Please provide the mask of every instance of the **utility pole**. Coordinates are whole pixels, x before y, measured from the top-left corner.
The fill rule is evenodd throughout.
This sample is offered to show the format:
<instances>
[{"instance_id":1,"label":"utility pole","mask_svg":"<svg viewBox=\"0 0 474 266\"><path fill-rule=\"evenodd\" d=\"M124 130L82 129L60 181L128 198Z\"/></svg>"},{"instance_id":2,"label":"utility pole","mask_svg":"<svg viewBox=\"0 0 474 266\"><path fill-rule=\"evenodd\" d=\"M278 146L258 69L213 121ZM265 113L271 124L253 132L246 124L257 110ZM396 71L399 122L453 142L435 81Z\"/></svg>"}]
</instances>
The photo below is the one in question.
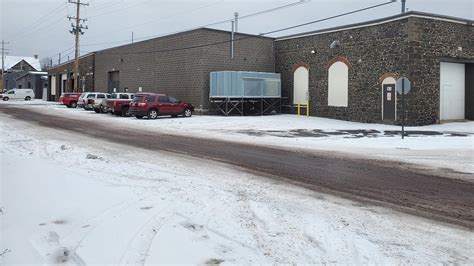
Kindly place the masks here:
<instances>
[{"instance_id":1,"label":"utility pole","mask_svg":"<svg viewBox=\"0 0 474 266\"><path fill-rule=\"evenodd\" d=\"M80 8L82 5L87 6L90 4L81 3L81 0L75 0L77 1L69 0L68 1L69 3L77 5L76 6L76 16L74 17L68 16L68 18L71 22L71 20L75 21L75 24L71 23L72 30L70 30L70 33L75 35L75 50L74 73L74 92L78 92L79 90L79 52L79 36L84 34L85 33L81 30L84 29L88 29L88 25L84 27L81 23L81 21L86 23L87 19L81 19L80 16Z\"/></svg>"},{"instance_id":2,"label":"utility pole","mask_svg":"<svg viewBox=\"0 0 474 266\"><path fill-rule=\"evenodd\" d=\"M59 53L58 58L58 64L61 64L61 53Z\"/></svg>"},{"instance_id":3,"label":"utility pole","mask_svg":"<svg viewBox=\"0 0 474 266\"><path fill-rule=\"evenodd\" d=\"M1 88L3 91L4 87L4 70L5 66L4 64L6 51L10 49L6 49L5 46L6 44L10 44L9 43L2 40L1 51L2 68L1 72L2 84Z\"/></svg>"}]
</instances>

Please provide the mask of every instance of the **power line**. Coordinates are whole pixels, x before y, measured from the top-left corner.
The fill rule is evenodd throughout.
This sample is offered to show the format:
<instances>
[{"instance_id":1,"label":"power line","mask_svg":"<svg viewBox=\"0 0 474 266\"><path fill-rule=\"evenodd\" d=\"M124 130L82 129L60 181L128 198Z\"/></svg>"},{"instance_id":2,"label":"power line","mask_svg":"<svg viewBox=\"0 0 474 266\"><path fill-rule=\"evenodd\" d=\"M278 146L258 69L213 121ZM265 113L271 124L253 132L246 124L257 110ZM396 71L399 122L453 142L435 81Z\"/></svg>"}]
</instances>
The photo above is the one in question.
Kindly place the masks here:
<instances>
[{"instance_id":1,"label":"power line","mask_svg":"<svg viewBox=\"0 0 474 266\"><path fill-rule=\"evenodd\" d=\"M13 43L29 35L27 34L30 33L42 24L50 19L66 8L67 7L63 4L60 5L50 11L44 16L30 24L22 30L21 29L17 36L12 42Z\"/></svg>"},{"instance_id":2,"label":"power line","mask_svg":"<svg viewBox=\"0 0 474 266\"><path fill-rule=\"evenodd\" d=\"M365 11L387 5L392 4L396 2L395 0L391 0L391 1L363 8L348 12L316 20L296 25L259 34L257 35L249 35L239 38L232 40L217 42L206 44L191 46L179 48L167 49L156 50L136 52L106 52L109 54L142 54L161 53L179 51L201 48L211 46L233 42L261 36L265 36L271 34L296 28L313 24L345 16Z\"/></svg>"},{"instance_id":3,"label":"power line","mask_svg":"<svg viewBox=\"0 0 474 266\"><path fill-rule=\"evenodd\" d=\"M134 3L131 5L126 6L118 9L112 10L108 10L105 12L100 13L91 15L89 13L89 18L92 18L109 14L126 9L130 9L143 4L147 2L148 1L142 1L144 2Z\"/></svg>"},{"instance_id":4,"label":"power line","mask_svg":"<svg viewBox=\"0 0 474 266\"><path fill-rule=\"evenodd\" d=\"M127 28L124 29L130 29L145 25L151 23L161 21L172 18L176 17L176 16L185 14L189 13L206 8L219 4L223 2L223 0L222 0L209 4L205 5L192 9L187 10L182 12L176 13L172 15L165 17L164 17L157 19L152 20L142 23L127 27Z\"/></svg>"},{"instance_id":5,"label":"power line","mask_svg":"<svg viewBox=\"0 0 474 266\"><path fill-rule=\"evenodd\" d=\"M214 22L204 25L197 27L190 28L183 30L165 33L166 34L152 35L139 38L135 38L135 40L143 40L153 38L160 37L177 33L189 31L198 29L217 25L232 21L234 19L228 19L220 21ZM303 4L309 2L304 0L299 1L284 5L250 14L239 17L243 19L254 16L272 12L279 10L297 5ZM84 44L83 46L94 46L108 44L113 44L125 42L130 42L132 39L126 39L124 40L107 42L97 43ZM160 19L162 20L176 16L174 15L169 17ZM191 12L205 7L201 7L194 10L190 10ZM186 11L182 13L187 13ZM180 15L179 13L175 15ZM140 24L143 25L145 24Z\"/></svg>"}]
</instances>

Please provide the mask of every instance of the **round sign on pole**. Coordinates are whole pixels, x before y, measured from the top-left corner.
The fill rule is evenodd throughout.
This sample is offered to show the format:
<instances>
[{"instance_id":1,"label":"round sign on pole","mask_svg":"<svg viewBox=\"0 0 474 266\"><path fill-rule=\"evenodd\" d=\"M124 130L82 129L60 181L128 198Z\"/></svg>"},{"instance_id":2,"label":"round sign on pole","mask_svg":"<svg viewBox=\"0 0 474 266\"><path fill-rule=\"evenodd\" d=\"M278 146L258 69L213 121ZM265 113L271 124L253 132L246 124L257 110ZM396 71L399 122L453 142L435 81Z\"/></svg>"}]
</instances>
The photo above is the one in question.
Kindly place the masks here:
<instances>
[{"instance_id":1,"label":"round sign on pole","mask_svg":"<svg viewBox=\"0 0 474 266\"><path fill-rule=\"evenodd\" d=\"M406 95L411 89L411 83L409 79L405 77L401 77L401 78L397 80L396 85L396 91L400 94L402 94L402 90Z\"/></svg>"}]
</instances>

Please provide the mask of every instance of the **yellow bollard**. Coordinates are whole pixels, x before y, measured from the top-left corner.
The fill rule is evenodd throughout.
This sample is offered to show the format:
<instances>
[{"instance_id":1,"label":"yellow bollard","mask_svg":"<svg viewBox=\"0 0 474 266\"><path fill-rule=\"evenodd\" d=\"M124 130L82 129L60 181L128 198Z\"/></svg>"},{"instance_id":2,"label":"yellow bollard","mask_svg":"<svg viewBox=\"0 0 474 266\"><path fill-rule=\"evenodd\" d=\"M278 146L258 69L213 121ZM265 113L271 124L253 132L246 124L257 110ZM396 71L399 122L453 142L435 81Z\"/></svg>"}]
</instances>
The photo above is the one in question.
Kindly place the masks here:
<instances>
[{"instance_id":1,"label":"yellow bollard","mask_svg":"<svg viewBox=\"0 0 474 266\"><path fill-rule=\"evenodd\" d=\"M300 115L300 101L298 98L298 102L297 111L299 117Z\"/></svg>"},{"instance_id":2,"label":"yellow bollard","mask_svg":"<svg viewBox=\"0 0 474 266\"><path fill-rule=\"evenodd\" d=\"M307 103L306 112L306 116L309 117L310 109L310 104L308 99Z\"/></svg>"}]
</instances>

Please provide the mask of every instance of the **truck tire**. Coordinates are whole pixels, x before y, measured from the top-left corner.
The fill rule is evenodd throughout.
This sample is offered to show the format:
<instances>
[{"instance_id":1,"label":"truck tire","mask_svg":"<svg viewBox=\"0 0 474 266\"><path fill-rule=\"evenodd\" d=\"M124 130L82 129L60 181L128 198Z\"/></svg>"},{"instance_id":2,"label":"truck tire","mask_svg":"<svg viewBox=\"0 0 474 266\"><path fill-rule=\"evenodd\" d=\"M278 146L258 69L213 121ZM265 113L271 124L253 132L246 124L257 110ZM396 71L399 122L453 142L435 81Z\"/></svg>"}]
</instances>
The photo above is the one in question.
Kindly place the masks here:
<instances>
[{"instance_id":1,"label":"truck tire","mask_svg":"<svg viewBox=\"0 0 474 266\"><path fill-rule=\"evenodd\" d=\"M72 108L76 108L77 107L77 103L75 102L71 102L68 107Z\"/></svg>"},{"instance_id":2,"label":"truck tire","mask_svg":"<svg viewBox=\"0 0 474 266\"><path fill-rule=\"evenodd\" d=\"M158 117L158 110L153 108L154 109L150 109L148 112L148 119L154 120L155 119Z\"/></svg>"},{"instance_id":3,"label":"truck tire","mask_svg":"<svg viewBox=\"0 0 474 266\"><path fill-rule=\"evenodd\" d=\"M130 113L128 111L128 107L124 107L123 109L122 107L122 112L120 112L122 116L129 117L130 115Z\"/></svg>"},{"instance_id":4,"label":"truck tire","mask_svg":"<svg viewBox=\"0 0 474 266\"><path fill-rule=\"evenodd\" d=\"M25 101L30 101L31 99L31 97L30 96L26 96L25 99Z\"/></svg>"},{"instance_id":5,"label":"truck tire","mask_svg":"<svg viewBox=\"0 0 474 266\"><path fill-rule=\"evenodd\" d=\"M142 119L144 117L140 115L136 115L134 116L138 119Z\"/></svg>"},{"instance_id":6,"label":"truck tire","mask_svg":"<svg viewBox=\"0 0 474 266\"><path fill-rule=\"evenodd\" d=\"M120 117L118 116L122 116L122 113L118 111L116 111L114 112L115 116Z\"/></svg>"},{"instance_id":7,"label":"truck tire","mask_svg":"<svg viewBox=\"0 0 474 266\"><path fill-rule=\"evenodd\" d=\"M192 110L188 108L186 108L183 113L184 117L191 117L192 115Z\"/></svg>"},{"instance_id":8,"label":"truck tire","mask_svg":"<svg viewBox=\"0 0 474 266\"><path fill-rule=\"evenodd\" d=\"M9 97L3 97L3 101L8 101L9 99Z\"/></svg>"},{"instance_id":9,"label":"truck tire","mask_svg":"<svg viewBox=\"0 0 474 266\"><path fill-rule=\"evenodd\" d=\"M94 108L94 112L96 113L100 113L100 109Z\"/></svg>"}]
</instances>

